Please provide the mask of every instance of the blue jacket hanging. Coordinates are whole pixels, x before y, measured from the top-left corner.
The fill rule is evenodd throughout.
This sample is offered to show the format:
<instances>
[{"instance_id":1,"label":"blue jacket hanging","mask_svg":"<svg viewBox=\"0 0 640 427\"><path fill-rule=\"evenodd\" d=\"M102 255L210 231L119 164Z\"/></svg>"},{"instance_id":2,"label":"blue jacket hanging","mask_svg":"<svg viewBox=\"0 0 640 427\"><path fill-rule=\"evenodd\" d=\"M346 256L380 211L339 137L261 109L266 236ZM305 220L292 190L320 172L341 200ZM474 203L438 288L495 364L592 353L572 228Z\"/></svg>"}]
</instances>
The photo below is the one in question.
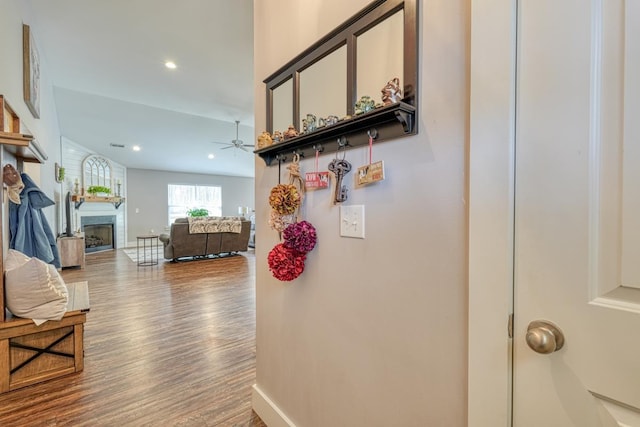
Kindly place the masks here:
<instances>
[{"instance_id":1,"label":"blue jacket hanging","mask_svg":"<svg viewBox=\"0 0 640 427\"><path fill-rule=\"evenodd\" d=\"M55 237L44 215L41 210L46 207L54 205L56 203L44 194L27 174L22 173L21 177L25 186L20 195L20 205L9 201L9 208L10 248L21 252L28 256L37 258L58 268L61 266Z\"/></svg>"}]
</instances>

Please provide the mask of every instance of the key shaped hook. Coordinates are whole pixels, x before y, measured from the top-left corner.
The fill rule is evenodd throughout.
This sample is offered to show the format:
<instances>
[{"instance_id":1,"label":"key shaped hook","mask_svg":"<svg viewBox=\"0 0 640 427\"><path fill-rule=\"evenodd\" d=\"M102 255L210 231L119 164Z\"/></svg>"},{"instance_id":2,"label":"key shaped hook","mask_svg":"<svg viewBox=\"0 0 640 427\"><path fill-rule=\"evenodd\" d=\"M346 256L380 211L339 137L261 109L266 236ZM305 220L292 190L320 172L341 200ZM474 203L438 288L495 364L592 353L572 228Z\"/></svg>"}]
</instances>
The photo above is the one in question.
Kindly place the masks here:
<instances>
[{"instance_id":1,"label":"key shaped hook","mask_svg":"<svg viewBox=\"0 0 640 427\"><path fill-rule=\"evenodd\" d=\"M336 181L334 200L336 203L340 203L346 201L348 194L348 190L346 186L342 184L343 179L346 174L350 171L352 167L350 163L344 159L340 160L336 158L329 163L328 168L335 175Z\"/></svg>"}]
</instances>

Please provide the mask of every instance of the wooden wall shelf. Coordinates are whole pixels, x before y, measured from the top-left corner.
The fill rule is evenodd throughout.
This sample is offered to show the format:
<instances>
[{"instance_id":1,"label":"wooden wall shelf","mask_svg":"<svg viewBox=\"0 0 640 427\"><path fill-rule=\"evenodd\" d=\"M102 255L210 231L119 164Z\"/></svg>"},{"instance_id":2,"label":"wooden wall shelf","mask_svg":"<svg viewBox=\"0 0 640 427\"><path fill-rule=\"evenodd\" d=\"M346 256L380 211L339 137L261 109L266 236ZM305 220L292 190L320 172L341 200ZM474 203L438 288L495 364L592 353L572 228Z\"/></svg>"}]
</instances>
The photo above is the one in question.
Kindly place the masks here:
<instances>
[{"instance_id":1,"label":"wooden wall shelf","mask_svg":"<svg viewBox=\"0 0 640 427\"><path fill-rule=\"evenodd\" d=\"M33 163L44 163L48 158L45 152L33 138L31 135L5 132L0 132L0 144L2 144L7 152L12 154L16 157L25 161Z\"/></svg>"},{"instance_id":2,"label":"wooden wall shelf","mask_svg":"<svg viewBox=\"0 0 640 427\"><path fill-rule=\"evenodd\" d=\"M0 94L0 144L2 144L7 152L24 161L34 163L44 163L48 158L45 152L28 132L26 129L21 129L21 123L19 118L15 112L7 102L4 96Z\"/></svg>"},{"instance_id":3,"label":"wooden wall shelf","mask_svg":"<svg viewBox=\"0 0 640 427\"><path fill-rule=\"evenodd\" d=\"M87 195L83 196L76 195L72 195L71 198L75 204L75 208L78 209L84 203L108 203L113 204L117 210L123 202L124 203L125 199L124 197L114 196L104 197Z\"/></svg>"},{"instance_id":4,"label":"wooden wall shelf","mask_svg":"<svg viewBox=\"0 0 640 427\"><path fill-rule=\"evenodd\" d=\"M326 152L335 152L340 147L351 148L369 144L369 133L374 134L375 143L416 133L415 118L415 107L402 102L397 102L371 111L314 131L255 151L265 162L269 166L274 160L285 162L292 159L294 154L309 158L315 157L315 151Z\"/></svg>"}]
</instances>

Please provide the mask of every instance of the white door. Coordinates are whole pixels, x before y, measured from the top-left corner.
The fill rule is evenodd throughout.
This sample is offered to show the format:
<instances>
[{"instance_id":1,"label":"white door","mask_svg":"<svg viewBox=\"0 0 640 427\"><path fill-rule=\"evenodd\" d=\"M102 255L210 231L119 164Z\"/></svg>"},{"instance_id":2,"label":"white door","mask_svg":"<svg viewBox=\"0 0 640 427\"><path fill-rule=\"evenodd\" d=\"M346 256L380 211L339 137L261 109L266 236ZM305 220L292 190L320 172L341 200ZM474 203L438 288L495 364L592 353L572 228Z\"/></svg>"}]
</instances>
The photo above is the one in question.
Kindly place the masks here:
<instances>
[{"instance_id":1,"label":"white door","mask_svg":"<svg viewBox=\"0 0 640 427\"><path fill-rule=\"evenodd\" d=\"M517 427L580 426L640 426L640 0L519 0L518 5L515 147L515 179L514 328L513 425ZM536 353L526 342L529 324L538 320L549 321L558 326L565 337L564 347L549 354ZM529 335L532 344L551 352L554 338L549 328L536 328Z\"/></svg>"}]
</instances>

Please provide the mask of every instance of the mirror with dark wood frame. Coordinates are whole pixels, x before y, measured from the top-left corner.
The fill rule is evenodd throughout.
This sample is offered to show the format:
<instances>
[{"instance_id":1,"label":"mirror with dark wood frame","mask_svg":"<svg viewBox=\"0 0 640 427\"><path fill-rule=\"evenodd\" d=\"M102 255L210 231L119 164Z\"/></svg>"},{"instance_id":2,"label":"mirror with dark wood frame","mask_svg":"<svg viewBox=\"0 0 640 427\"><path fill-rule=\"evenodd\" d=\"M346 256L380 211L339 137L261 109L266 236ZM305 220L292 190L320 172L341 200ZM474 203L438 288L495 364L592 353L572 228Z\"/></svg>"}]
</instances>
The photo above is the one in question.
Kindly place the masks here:
<instances>
[{"instance_id":1,"label":"mirror with dark wood frame","mask_svg":"<svg viewBox=\"0 0 640 427\"><path fill-rule=\"evenodd\" d=\"M267 132L285 131L291 124L302 134L255 151L269 164L275 159L282 161L290 154L313 155L315 150L334 149L339 140L350 148L368 143L367 132L373 130L377 136L376 142L418 133L416 120L418 80L418 45L417 0L376 0L278 70L265 80L267 104ZM393 78L398 78L403 96L402 101L385 106L381 101L382 88ZM304 133L304 120L308 114L320 119L331 115L341 119L335 124L318 127ZM363 114L356 114L355 104L364 96L368 96L377 104L377 108Z\"/></svg>"},{"instance_id":2,"label":"mirror with dark wood frame","mask_svg":"<svg viewBox=\"0 0 640 427\"><path fill-rule=\"evenodd\" d=\"M357 36L356 70L356 100L364 96L370 96L381 103L381 87L393 77L401 78L404 74L403 52L403 35L404 11L400 10L374 26Z\"/></svg>"},{"instance_id":3,"label":"mirror with dark wood frame","mask_svg":"<svg viewBox=\"0 0 640 427\"><path fill-rule=\"evenodd\" d=\"M293 116L293 79L289 78L278 86L272 90L272 122L271 129L286 129L291 123L291 119Z\"/></svg>"},{"instance_id":4,"label":"mirror with dark wood frame","mask_svg":"<svg viewBox=\"0 0 640 427\"><path fill-rule=\"evenodd\" d=\"M347 56L346 44L300 72L299 77L299 116L295 123L296 129L304 130L303 121L307 114L312 114L318 118L323 118L332 115L342 118L347 114L346 105L344 99L347 88L347 76L346 72Z\"/></svg>"}]
</instances>

